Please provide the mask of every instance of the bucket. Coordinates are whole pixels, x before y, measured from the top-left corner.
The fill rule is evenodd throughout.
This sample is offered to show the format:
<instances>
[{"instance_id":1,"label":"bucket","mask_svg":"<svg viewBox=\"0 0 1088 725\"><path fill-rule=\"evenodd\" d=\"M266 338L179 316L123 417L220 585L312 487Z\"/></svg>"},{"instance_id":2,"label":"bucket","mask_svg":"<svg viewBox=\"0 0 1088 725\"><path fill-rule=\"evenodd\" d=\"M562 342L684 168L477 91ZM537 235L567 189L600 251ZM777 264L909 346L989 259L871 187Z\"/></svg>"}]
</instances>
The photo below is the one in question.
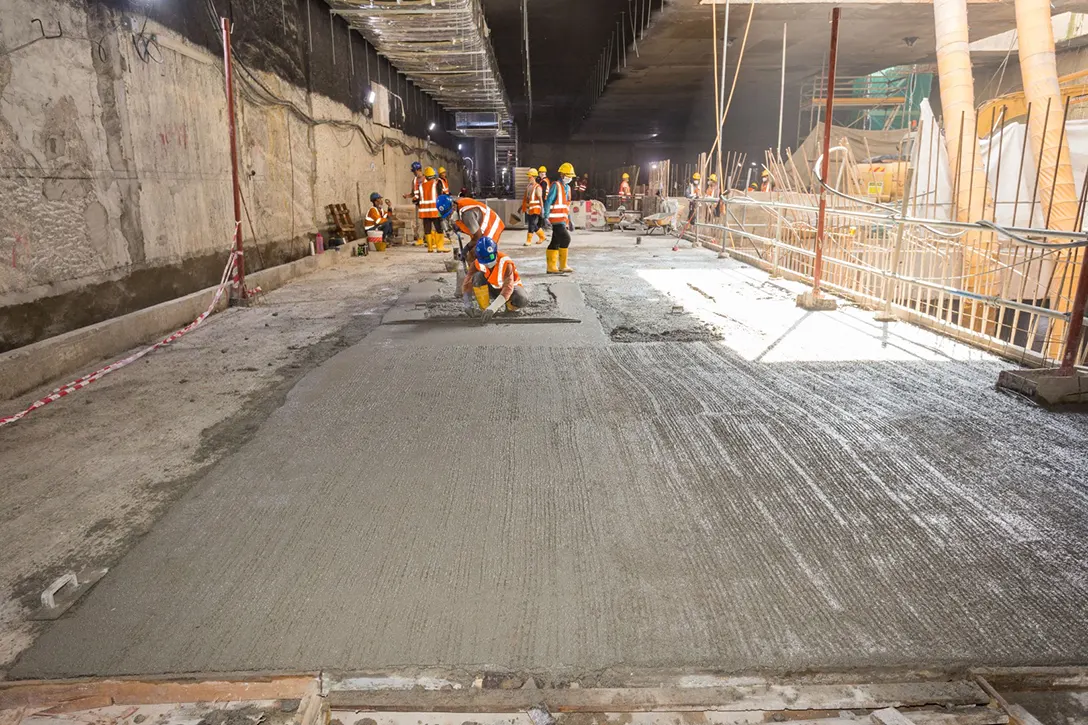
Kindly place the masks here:
<instances>
[{"instance_id":1,"label":"bucket","mask_svg":"<svg viewBox=\"0 0 1088 725\"><path fill-rule=\"evenodd\" d=\"M374 245L375 250L380 252L385 250L387 245L384 241L383 232L380 230L367 230L367 240Z\"/></svg>"}]
</instances>

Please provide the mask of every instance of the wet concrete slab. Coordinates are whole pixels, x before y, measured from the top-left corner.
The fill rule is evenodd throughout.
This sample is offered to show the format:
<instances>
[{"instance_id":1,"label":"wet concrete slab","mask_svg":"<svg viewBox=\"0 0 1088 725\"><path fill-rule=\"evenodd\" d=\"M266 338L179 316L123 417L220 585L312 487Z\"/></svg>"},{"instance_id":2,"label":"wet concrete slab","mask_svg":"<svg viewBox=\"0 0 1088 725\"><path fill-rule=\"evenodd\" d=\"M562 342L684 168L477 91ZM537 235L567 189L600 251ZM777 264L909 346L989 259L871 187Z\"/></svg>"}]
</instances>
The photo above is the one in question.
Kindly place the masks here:
<instances>
[{"instance_id":1,"label":"wet concrete slab","mask_svg":"<svg viewBox=\"0 0 1088 725\"><path fill-rule=\"evenodd\" d=\"M830 313L807 313L792 306L797 289L701 249L677 252L613 235L582 235L572 251L571 301L583 324L439 329L387 324L308 374L250 442L196 486L69 616L54 624L13 668L15 677L415 666L500 667L569 676L605 668L691 667L736 672L1080 663L1088 650L1087 496L1083 450L1088 424L1081 416L1049 414L992 389L1000 361L908 326L873 324L870 313L847 306ZM694 342L612 342L608 332L621 323L641 334L713 325L717 338ZM542 251L514 254L528 276L542 270Z\"/></svg>"}]
</instances>

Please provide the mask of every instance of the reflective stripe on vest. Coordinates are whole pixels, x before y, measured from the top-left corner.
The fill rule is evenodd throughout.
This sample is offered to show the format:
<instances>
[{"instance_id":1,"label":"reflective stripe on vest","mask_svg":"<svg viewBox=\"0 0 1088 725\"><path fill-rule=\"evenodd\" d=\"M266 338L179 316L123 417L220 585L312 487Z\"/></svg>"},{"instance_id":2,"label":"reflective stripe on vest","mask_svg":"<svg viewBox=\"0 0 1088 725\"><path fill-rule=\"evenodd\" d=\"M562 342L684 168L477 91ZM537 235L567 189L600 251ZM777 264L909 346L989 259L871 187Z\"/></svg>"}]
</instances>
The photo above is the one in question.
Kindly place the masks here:
<instances>
[{"instance_id":1,"label":"reflective stripe on vest","mask_svg":"<svg viewBox=\"0 0 1088 725\"><path fill-rule=\"evenodd\" d=\"M526 196L526 203L527 213L531 215L540 215L543 211L542 187L533 181L527 189Z\"/></svg>"},{"instance_id":2,"label":"reflective stripe on vest","mask_svg":"<svg viewBox=\"0 0 1088 725\"><path fill-rule=\"evenodd\" d=\"M521 285L520 276L516 269L516 266L510 258L500 252L498 254L496 264L490 269L476 260L476 265L478 270L484 273L490 286L499 289L503 287L507 275L511 275L515 286Z\"/></svg>"},{"instance_id":3,"label":"reflective stripe on vest","mask_svg":"<svg viewBox=\"0 0 1088 725\"><path fill-rule=\"evenodd\" d=\"M458 199L457 204L461 214L471 208L479 208L482 214L481 229L482 235L496 240L505 228L504 224L497 214L484 203L471 199ZM464 233L472 234L463 222L458 221L457 225Z\"/></svg>"},{"instance_id":4,"label":"reflective stripe on vest","mask_svg":"<svg viewBox=\"0 0 1088 725\"><path fill-rule=\"evenodd\" d=\"M449 183L448 179L440 176L438 180L441 186L440 193L447 195L449 195L450 191Z\"/></svg>"},{"instance_id":5,"label":"reflective stripe on vest","mask_svg":"<svg viewBox=\"0 0 1088 725\"><path fill-rule=\"evenodd\" d=\"M551 207L548 218L549 222L554 223L561 223L565 224L569 222L569 200L566 185L561 182L557 182L556 187L557 191L555 203Z\"/></svg>"},{"instance_id":6,"label":"reflective stripe on vest","mask_svg":"<svg viewBox=\"0 0 1088 725\"><path fill-rule=\"evenodd\" d=\"M421 189L421 196L418 211L419 218L440 218L437 206L438 192L439 186L437 180L429 180L424 182Z\"/></svg>"}]
</instances>

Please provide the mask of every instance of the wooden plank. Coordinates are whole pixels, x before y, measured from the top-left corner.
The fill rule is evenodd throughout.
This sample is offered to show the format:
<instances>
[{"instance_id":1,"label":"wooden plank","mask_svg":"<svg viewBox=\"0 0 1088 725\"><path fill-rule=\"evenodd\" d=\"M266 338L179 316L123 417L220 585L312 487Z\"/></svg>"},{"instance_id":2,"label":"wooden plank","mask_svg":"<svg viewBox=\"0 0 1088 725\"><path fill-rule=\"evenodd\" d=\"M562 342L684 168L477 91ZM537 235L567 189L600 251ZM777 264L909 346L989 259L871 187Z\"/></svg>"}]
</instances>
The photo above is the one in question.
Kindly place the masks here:
<instances>
[{"instance_id":1,"label":"wooden plank","mask_svg":"<svg viewBox=\"0 0 1088 725\"><path fill-rule=\"evenodd\" d=\"M1017 704L1011 704L1008 709L1013 721L1018 725L1043 725L1039 720L1032 715L1024 708Z\"/></svg>"},{"instance_id":2,"label":"wooden plank","mask_svg":"<svg viewBox=\"0 0 1088 725\"><path fill-rule=\"evenodd\" d=\"M1088 668L1082 667L1011 667L1009 668L975 668L970 671L983 677L999 690L1074 689L1088 689Z\"/></svg>"},{"instance_id":3,"label":"wooden plank","mask_svg":"<svg viewBox=\"0 0 1088 725\"><path fill-rule=\"evenodd\" d=\"M328 696L329 706L335 709L426 712L517 712L543 703L551 712L655 712L659 711L828 710L872 709L903 706L987 704L990 698L975 683L964 681L947 682L895 683L864 685L763 685L705 688L666 688L518 690L406 691L331 691Z\"/></svg>"},{"instance_id":4,"label":"wooden plank","mask_svg":"<svg viewBox=\"0 0 1088 725\"><path fill-rule=\"evenodd\" d=\"M182 702L267 700L301 698L319 689L318 674L308 675L274 676L211 680L197 679L96 679L10 682L0 683L0 710L20 707L43 708L86 698L101 698L104 704L130 704L135 705Z\"/></svg>"}]
</instances>

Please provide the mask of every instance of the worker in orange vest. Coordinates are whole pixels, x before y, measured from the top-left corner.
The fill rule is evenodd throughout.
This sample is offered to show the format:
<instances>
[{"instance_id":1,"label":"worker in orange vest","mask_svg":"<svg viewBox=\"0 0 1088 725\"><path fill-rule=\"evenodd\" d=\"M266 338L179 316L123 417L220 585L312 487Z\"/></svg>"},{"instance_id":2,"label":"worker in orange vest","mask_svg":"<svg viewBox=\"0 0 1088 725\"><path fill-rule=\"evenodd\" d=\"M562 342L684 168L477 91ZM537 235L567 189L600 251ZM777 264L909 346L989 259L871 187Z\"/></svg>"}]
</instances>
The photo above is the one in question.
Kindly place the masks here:
<instances>
[{"instance_id":1,"label":"worker in orange vest","mask_svg":"<svg viewBox=\"0 0 1088 725\"><path fill-rule=\"evenodd\" d=\"M438 171L438 175L441 188L440 191L441 194L450 195L450 185L447 176L447 171L445 167L439 167Z\"/></svg>"},{"instance_id":2,"label":"worker in orange vest","mask_svg":"<svg viewBox=\"0 0 1088 725\"><path fill-rule=\"evenodd\" d=\"M759 191L766 192L772 191L773 187L773 180L772 180L768 169L763 169L761 176L762 182Z\"/></svg>"},{"instance_id":3,"label":"worker in orange vest","mask_svg":"<svg viewBox=\"0 0 1088 725\"><path fill-rule=\"evenodd\" d=\"M507 311L515 311L528 305L529 299L513 260L498 251L498 243L486 236L481 236L465 256L471 260L469 271L462 285L464 311L471 316L481 315L485 323L505 307Z\"/></svg>"},{"instance_id":4,"label":"worker in orange vest","mask_svg":"<svg viewBox=\"0 0 1088 725\"><path fill-rule=\"evenodd\" d=\"M695 172L692 177L691 181L688 185L685 196L689 201L689 206L688 225L694 224L698 210L698 205L695 201L702 197L701 180L701 173Z\"/></svg>"},{"instance_id":5,"label":"worker in orange vest","mask_svg":"<svg viewBox=\"0 0 1088 725\"><path fill-rule=\"evenodd\" d=\"M621 184L620 183L618 194L621 198L621 204L625 199L629 201L632 194L631 186L629 182L630 176L628 173L623 173Z\"/></svg>"},{"instance_id":6,"label":"worker in orange vest","mask_svg":"<svg viewBox=\"0 0 1088 725\"><path fill-rule=\"evenodd\" d=\"M412 191L403 195L402 198L407 199L411 198L413 205L419 206L420 199L420 192L422 184L424 180L423 168L420 162L416 161L411 164L411 169L413 174ZM416 238L414 246L423 246L423 238L421 232L421 226L418 220L418 211L416 216L413 220L413 233Z\"/></svg>"},{"instance_id":7,"label":"worker in orange vest","mask_svg":"<svg viewBox=\"0 0 1088 725\"><path fill-rule=\"evenodd\" d=\"M440 195L440 182L435 176L435 170L431 167L427 167L424 173L425 180L421 186L418 210L418 215L422 222L428 253L448 251L445 246L445 237L440 224L441 215L438 208L438 200Z\"/></svg>"},{"instance_id":8,"label":"worker in orange vest","mask_svg":"<svg viewBox=\"0 0 1088 725\"><path fill-rule=\"evenodd\" d=\"M528 171L528 181L521 209L525 215L527 227L527 237L524 246L531 246L535 236L537 244L543 243L546 238L542 226L543 200L543 190L537 179L539 172L531 167Z\"/></svg>"},{"instance_id":9,"label":"worker in orange vest","mask_svg":"<svg viewBox=\"0 0 1088 725\"><path fill-rule=\"evenodd\" d=\"M544 206L544 214L552 225L553 229L552 240L546 252L547 272L551 274L570 273L575 271L567 265L568 251L571 240L569 229L571 225L570 218L570 181L576 176L573 167L570 163L564 163L559 168L559 180L551 184Z\"/></svg>"},{"instance_id":10,"label":"worker in orange vest","mask_svg":"<svg viewBox=\"0 0 1088 725\"><path fill-rule=\"evenodd\" d=\"M460 197L455 200L447 195L442 195L438 197L437 207L441 218L455 221L455 225L458 230L470 236L473 245L482 237L487 236L497 243L503 233L505 226L498 214L492 210L484 203L467 197Z\"/></svg>"}]
</instances>

